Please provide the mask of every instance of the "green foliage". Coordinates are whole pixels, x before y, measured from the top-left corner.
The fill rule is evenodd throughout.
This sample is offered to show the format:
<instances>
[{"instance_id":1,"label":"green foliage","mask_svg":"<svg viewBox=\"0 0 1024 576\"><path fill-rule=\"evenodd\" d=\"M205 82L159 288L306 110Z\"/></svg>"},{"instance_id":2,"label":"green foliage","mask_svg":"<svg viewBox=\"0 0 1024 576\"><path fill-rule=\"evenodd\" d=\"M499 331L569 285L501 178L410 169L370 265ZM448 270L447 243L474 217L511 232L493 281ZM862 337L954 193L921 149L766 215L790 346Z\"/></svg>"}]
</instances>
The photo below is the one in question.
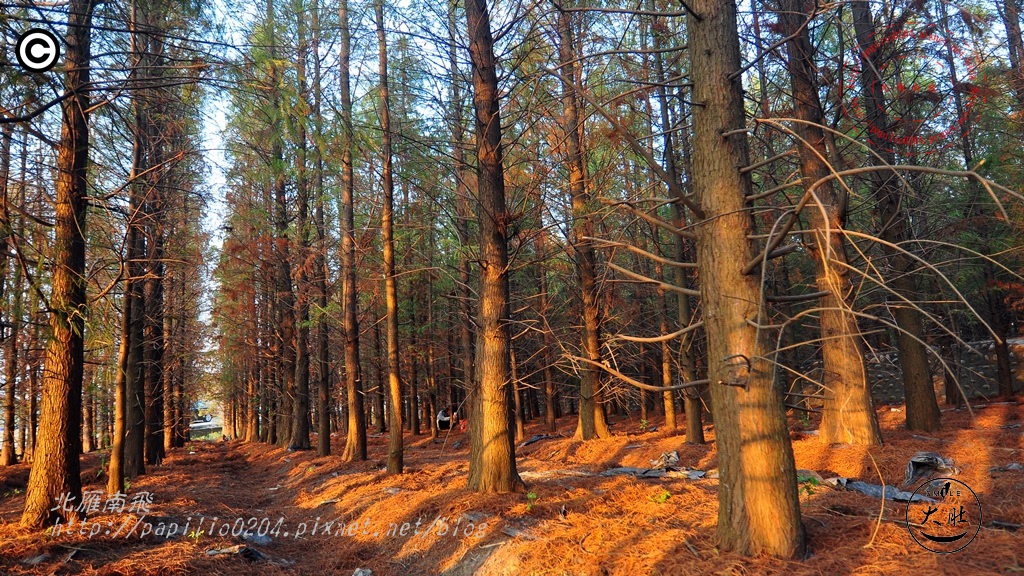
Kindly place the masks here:
<instances>
[{"instance_id":1,"label":"green foliage","mask_svg":"<svg viewBox=\"0 0 1024 576\"><path fill-rule=\"evenodd\" d=\"M663 487L660 491L655 494L650 495L649 498L652 502L659 504L664 504L671 497L671 493Z\"/></svg>"}]
</instances>

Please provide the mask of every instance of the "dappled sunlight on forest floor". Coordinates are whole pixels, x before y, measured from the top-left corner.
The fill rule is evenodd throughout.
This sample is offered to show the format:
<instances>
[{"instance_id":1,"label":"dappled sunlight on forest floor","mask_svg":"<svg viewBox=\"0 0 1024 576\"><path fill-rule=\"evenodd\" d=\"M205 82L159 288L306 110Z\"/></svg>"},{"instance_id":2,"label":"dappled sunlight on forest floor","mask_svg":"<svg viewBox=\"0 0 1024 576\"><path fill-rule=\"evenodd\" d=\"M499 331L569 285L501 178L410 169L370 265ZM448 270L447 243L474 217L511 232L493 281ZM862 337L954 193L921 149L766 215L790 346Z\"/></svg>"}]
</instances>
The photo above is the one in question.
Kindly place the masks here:
<instances>
[{"instance_id":1,"label":"dappled sunlight on forest floor","mask_svg":"<svg viewBox=\"0 0 1024 576\"><path fill-rule=\"evenodd\" d=\"M1024 524L1024 470L989 471L1024 461L1024 405L1003 402L976 409L973 425L967 411L944 411L942 432L914 435L904 429L902 407L881 406L878 411L886 444L880 447L824 446L808 430L815 423L791 419L797 468L878 484L901 485L908 459L919 451L930 451L955 460L960 479L974 489L983 505L984 523L978 536L964 551L946 556L929 552L917 545L904 527L906 505L839 490L817 483L801 484L800 496L811 556L805 561L752 558L716 551L717 479L642 478L596 475L612 467L647 467L664 452L678 450L680 465L710 472L717 467L714 445L692 446L662 430L640 433L639 420L612 418L614 437L583 443L570 440L576 422L569 416L558 421L561 437L539 440L518 450L520 471L529 486L524 494L482 496L465 490L468 453L467 435L455 432L446 439L407 436L406 473L395 478L383 474L387 437L370 437L370 461L355 464L259 444L194 442L130 485L129 495L150 492L154 501L145 520L155 527L190 524L172 537L140 535L145 523L124 537L138 521L135 514L94 513L86 520L103 528L90 538L88 530L53 536L17 527L29 468L24 464L0 471L0 574L351 574L359 567L378 575L485 574L994 574L1024 569L1024 532L999 527ZM244 542L221 526L258 527L265 517L270 541L246 544L263 555L254 561L241 554L207 554ZM90 453L82 462L86 490L101 490L106 476L97 473L106 456ZM527 427L527 438L543 433L541 422ZM126 525L117 538L103 533ZM714 439L713 425L706 426L709 441ZM345 438L333 439L338 450Z\"/></svg>"}]
</instances>

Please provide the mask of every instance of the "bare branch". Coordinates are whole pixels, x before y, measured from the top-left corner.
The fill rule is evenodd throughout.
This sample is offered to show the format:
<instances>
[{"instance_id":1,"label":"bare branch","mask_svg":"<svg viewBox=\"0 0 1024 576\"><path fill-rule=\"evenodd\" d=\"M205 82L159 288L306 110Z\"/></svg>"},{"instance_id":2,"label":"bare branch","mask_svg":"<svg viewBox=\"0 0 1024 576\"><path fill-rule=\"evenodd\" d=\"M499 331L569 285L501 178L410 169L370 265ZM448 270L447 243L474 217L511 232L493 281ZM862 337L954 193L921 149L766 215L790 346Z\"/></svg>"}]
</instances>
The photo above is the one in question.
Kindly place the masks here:
<instances>
[{"instance_id":1,"label":"bare branch","mask_svg":"<svg viewBox=\"0 0 1024 576\"><path fill-rule=\"evenodd\" d=\"M675 332L654 337L643 337L629 336L620 334L612 337L611 340L623 340L631 342L644 343L658 343L674 339L703 326L705 322L701 321L681 329Z\"/></svg>"},{"instance_id":2,"label":"bare branch","mask_svg":"<svg viewBox=\"0 0 1024 576\"><path fill-rule=\"evenodd\" d=\"M700 296L700 291L689 289L681 287L650 278L623 268L612 263L607 263L608 267L628 277L641 282L655 284L660 288L671 291L690 296Z\"/></svg>"},{"instance_id":3,"label":"bare branch","mask_svg":"<svg viewBox=\"0 0 1024 576\"><path fill-rule=\"evenodd\" d=\"M585 358L569 354L565 356L572 360L589 364L600 368L626 383L641 389L656 392L660 392L671 391L695 387L709 384L709 380L699 380L665 387L653 386L639 381L629 377L614 369L604 364Z\"/></svg>"}]
</instances>

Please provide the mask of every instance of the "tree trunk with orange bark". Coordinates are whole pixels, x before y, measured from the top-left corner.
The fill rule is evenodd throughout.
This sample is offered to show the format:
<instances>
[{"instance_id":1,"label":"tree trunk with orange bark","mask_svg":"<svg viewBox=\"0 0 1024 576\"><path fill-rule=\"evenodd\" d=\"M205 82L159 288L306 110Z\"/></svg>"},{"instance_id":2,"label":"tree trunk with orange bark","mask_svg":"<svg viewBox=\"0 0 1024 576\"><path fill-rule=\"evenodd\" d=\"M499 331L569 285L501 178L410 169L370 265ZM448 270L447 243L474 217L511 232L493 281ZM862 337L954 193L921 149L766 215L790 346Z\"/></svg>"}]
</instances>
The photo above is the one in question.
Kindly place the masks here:
<instances>
[{"instance_id":1,"label":"tree trunk with orange bark","mask_svg":"<svg viewBox=\"0 0 1024 576\"><path fill-rule=\"evenodd\" d=\"M494 46L486 0L465 0L474 93L473 97L477 148L478 196L477 212L480 229L480 279L476 379L470 393L473 406L470 416L471 445L468 484L470 489L484 493L515 491L523 486L516 467L510 396L511 381L510 364L508 249L508 231L512 218L507 209L505 197L498 84Z\"/></svg>"},{"instance_id":2,"label":"tree trunk with orange bark","mask_svg":"<svg viewBox=\"0 0 1024 576\"><path fill-rule=\"evenodd\" d=\"M94 0L69 0L68 23L65 39L65 89L69 96L61 103L62 123L57 155L53 238L51 243L53 272L49 306L51 335L45 354L42 388L42 402L39 427L21 522L26 527L39 527L53 523L60 517L68 517L77 514L57 505L64 498L70 508L81 502L80 453L81 402L84 359L84 332L87 309L85 264L88 157L90 141L88 123L91 46L90 30Z\"/></svg>"},{"instance_id":3,"label":"tree trunk with orange bark","mask_svg":"<svg viewBox=\"0 0 1024 576\"><path fill-rule=\"evenodd\" d=\"M575 266L581 289L582 341L583 353L591 362L601 363L601 317L596 274L596 252L592 243L594 206L589 193L581 136L583 129L576 86L580 84L581 76L578 60L575 55L572 13L560 9L557 20L559 43L558 50L562 88L563 115L561 119L564 138L566 165L569 172L569 190L572 209L571 242ZM578 368L581 372L579 419L574 437L585 440L609 437L611 434L606 422L601 389L601 369L591 363Z\"/></svg>"},{"instance_id":4,"label":"tree trunk with orange bark","mask_svg":"<svg viewBox=\"0 0 1024 576\"><path fill-rule=\"evenodd\" d=\"M820 435L821 442L876 445L882 442L869 388L856 316L852 312L853 287L850 281L843 232L845 217L846 195L832 180L811 188L831 173L822 123L823 119L808 27L803 25L815 8L814 3L803 0L782 0L779 15L783 35L789 37L787 66L791 82L795 121L793 130L797 137L802 176L806 189L815 195L806 212L813 234L808 243L815 266L818 291L828 293L821 298L819 317L823 366L824 401Z\"/></svg>"},{"instance_id":5,"label":"tree trunk with orange bark","mask_svg":"<svg viewBox=\"0 0 1024 576\"><path fill-rule=\"evenodd\" d=\"M910 430L932 431L941 428L940 414L932 383L925 345L922 341L923 325L921 312L904 302L904 298L912 302L918 300L917 283L911 274L916 262L906 254L893 247L910 239L906 213L902 207L899 177L895 172L875 171L871 175L876 205L875 210L882 225L878 235L885 243L882 248L889 260L890 285L897 296L888 296L898 330L897 343L905 396L907 425ZM890 127L883 82L878 73L881 56L870 7L866 0L855 0L851 3L858 50L861 62L860 82L869 146L886 164L896 165L895 154L890 150L886 141Z\"/></svg>"},{"instance_id":6,"label":"tree trunk with orange bark","mask_svg":"<svg viewBox=\"0 0 1024 576\"><path fill-rule=\"evenodd\" d=\"M696 0L690 6L695 14L688 18L690 73L694 87L692 165L694 195L702 213L697 215L697 261L701 274L700 284L708 342L708 367L720 471L717 534L720 548L751 555L764 553L786 557L803 557L805 544L797 491L795 466L781 394L773 385L773 368L766 358L769 352L768 335L751 324L767 324L761 304L761 289L756 276L743 273L744 264L755 256L749 238L753 223L745 201L751 190L750 177L738 170L749 163L746 132L737 132L745 127L736 8L733 0Z\"/></svg>"},{"instance_id":7,"label":"tree trunk with orange bark","mask_svg":"<svg viewBox=\"0 0 1024 576\"><path fill-rule=\"evenodd\" d=\"M390 431L387 472L391 474L400 474L403 470L403 418L398 341L398 307L395 271L394 234L393 228L394 212L394 189L392 159L392 135L391 130L386 31L384 27L383 0L377 0L374 5L378 43L379 87L381 102L380 118L382 134L382 184L383 190L382 233L385 286L388 380L388 424Z\"/></svg>"}]
</instances>

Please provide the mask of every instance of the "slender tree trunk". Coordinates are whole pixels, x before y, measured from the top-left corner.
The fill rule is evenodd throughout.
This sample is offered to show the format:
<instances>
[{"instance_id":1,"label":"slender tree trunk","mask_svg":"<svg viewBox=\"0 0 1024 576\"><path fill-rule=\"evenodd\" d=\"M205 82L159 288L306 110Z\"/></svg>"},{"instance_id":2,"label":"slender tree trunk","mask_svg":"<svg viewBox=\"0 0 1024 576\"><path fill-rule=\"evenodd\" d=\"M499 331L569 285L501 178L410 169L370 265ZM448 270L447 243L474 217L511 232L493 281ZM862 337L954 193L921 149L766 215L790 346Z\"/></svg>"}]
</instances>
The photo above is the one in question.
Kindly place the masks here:
<instances>
[{"instance_id":1,"label":"slender tree trunk","mask_svg":"<svg viewBox=\"0 0 1024 576\"><path fill-rule=\"evenodd\" d=\"M1024 37L1022 37L1019 0L1002 0L1001 5L997 2L997 8L1000 14L1006 32L1011 74L1011 88L1020 107L1024 107Z\"/></svg>"},{"instance_id":2,"label":"slender tree trunk","mask_svg":"<svg viewBox=\"0 0 1024 576\"><path fill-rule=\"evenodd\" d=\"M279 90L282 74L277 65L276 26L273 0L267 0L266 21L270 28L269 53L272 63L270 67L270 113L272 117L270 129L270 150L273 185L276 266L275 271L275 288L277 347L276 352L279 388L280 393L275 428L276 444L286 445L290 442L292 404L296 394L297 353L296 340L296 304L292 284L292 273L290 253L288 201L286 191L286 182L281 101Z\"/></svg>"},{"instance_id":3,"label":"slender tree trunk","mask_svg":"<svg viewBox=\"0 0 1024 576\"><path fill-rule=\"evenodd\" d=\"M510 399L510 360L508 252L508 226L513 222L505 204L505 196L497 72L486 0L465 0L474 93L473 97L477 148L478 220L480 228L480 280L478 324L480 332L477 355L479 363L471 399L473 406L470 417L471 443L468 484L470 489L482 493L502 493L516 490L524 486L516 469Z\"/></svg>"},{"instance_id":4,"label":"slender tree trunk","mask_svg":"<svg viewBox=\"0 0 1024 576\"><path fill-rule=\"evenodd\" d=\"M29 382L30 386L29 407L29 457L24 460L28 461L32 461L35 453L38 438L37 434L38 430L38 420L39 412L38 407L40 391L39 378L39 371L35 366L29 367ZM38 337L33 341L39 342Z\"/></svg>"},{"instance_id":5,"label":"slender tree trunk","mask_svg":"<svg viewBox=\"0 0 1024 576\"><path fill-rule=\"evenodd\" d=\"M39 435L26 491L25 508L20 522L27 527L38 527L53 523L61 516L70 517L75 513L64 508L53 510L55 502L65 496L71 507L80 503L82 495L79 463L85 317L87 313L85 263L85 235L89 140L88 130L90 49L90 31L93 5L91 0L69 0L68 25L65 40L65 89L69 95L62 103L62 125L57 157L54 228L52 241L53 267L49 308L51 334L44 363L43 390Z\"/></svg>"},{"instance_id":6,"label":"slender tree trunk","mask_svg":"<svg viewBox=\"0 0 1024 576\"><path fill-rule=\"evenodd\" d=\"M19 368L18 351L22 314L22 272L19 264L14 261L12 286L7 291L6 284L8 263L14 253L13 232L8 195L10 167L10 152L14 125L4 125L2 129L2 139L0 143L0 210L0 249L3 253L0 257L0 301L6 305L5 292L9 292L11 305L0 314L0 334L6 335L7 352L4 359L5 365L5 399L4 436L0 453L0 466L9 466L17 463L14 447L14 428L16 396L16 380ZM25 173L23 169L21 177L22 184L20 188L24 190ZM24 205L24 193L19 200ZM24 163L25 154L23 145L22 158Z\"/></svg>"},{"instance_id":7,"label":"slender tree trunk","mask_svg":"<svg viewBox=\"0 0 1024 576\"><path fill-rule=\"evenodd\" d=\"M804 187L816 197L805 213L815 234L808 243L815 264L818 291L828 293L821 298L819 316L825 394L820 439L824 443L881 444L882 440L867 381L856 316L851 312L854 290L849 278L843 231L846 201L845 194L830 181L815 188L810 188L831 173L824 133L821 127L823 121L809 32L805 22L815 9L815 4L806 0L782 0L779 16L783 34L789 37L787 65L792 88L795 122L793 128L797 137Z\"/></svg>"},{"instance_id":8,"label":"slender tree trunk","mask_svg":"<svg viewBox=\"0 0 1024 576\"><path fill-rule=\"evenodd\" d=\"M164 38L161 32L162 9L158 3L142 3L133 14L134 35L142 45L136 45L139 65L133 72L139 84L139 95L135 102L138 116L136 138L142 140L142 162L138 167L139 183L143 188L141 230L147 246L144 279L140 280L143 302L139 309L142 315L142 360L141 375L144 398L143 411L144 455L146 464L153 465L159 464L163 456L163 401L162 378L164 343L163 325L164 303L163 287L164 277L164 208L165 170L162 165L166 159L165 145L167 122L166 101L160 77L164 68Z\"/></svg>"},{"instance_id":9,"label":"slender tree trunk","mask_svg":"<svg viewBox=\"0 0 1024 576\"><path fill-rule=\"evenodd\" d=\"M644 344L640 344L639 363L639 378L641 382L650 384L651 380L649 374L649 368ZM650 417L649 410L649 404L650 404L648 391L644 389L640 389L639 408L641 422L648 422Z\"/></svg>"},{"instance_id":10,"label":"slender tree trunk","mask_svg":"<svg viewBox=\"0 0 1024 576\"><path fill-rule=\"evenodd\" d=\"M16 397L17 388L16 383L20 366L19 357L20 336L23 310L22 309L23 290L22 283L22 271L20 265L14 265L13 270L13 282L11 288L11 301L12 305L9 309L8 322L9 326L0 326L0 331L7 331L5 363L5 381L4 430L3 445L0 451L0 466L11 466L17 462L15 447L15 419ZM5 208L5 220L8 215Z\"/></svg>"},{"instance_id":11,"label":"slender tree trunk","mask_svg":"<svg viewBox=\"0 0 1024 576\"><path fill-rule=\"evenodd\" d=\"M694 89L692 162L694 195L704 213L697 227L697 261L701 275L701 291L708 342L708 367L720 471L718 530L719 547L745 554L769 554L787 557L803 557L805 543L796 485L795 465L781 396L772 383L772 368L764 359L768 353L767 336L747 322L768 323L760 304L762 298L758 279L741 271L754 254L748 236L752 230L752 220L744 205L751 188L750 178L736 168L749 164L746 133L724 134L745 127L735 2L731 1L696 0L689 5L697 15L688 18L690 69Z\"/></svg>"},{"instance_id":12,"label":"slender tree trunk","mask_svg":"<svg viewBox=\"0 0 1024 576\"><path fill-rule=\"evenodd\" d=\"M154 222L152 233L153 249L148 253L149 261L149 273L144 285L144 368L146 403L146 439L145 443L146 461L147 465L159 465L163 457L163 352L164 346L163 323L163 245L161 225ZM160 219L162 208L154 208L153 218Z\"/></svg>"},{"instance_id":13,"label":"slender tree trunk","mask_svg":"<svg viewBox=\"0 0 1024 576\"><path fill-rule=\"evenodd\" d=\"M382 218L386 308L388 377L390 438L387 470L388 474L400 474L403 470L403 442L402 403L398 333L398 304L396 287L393 220L394 190L392 160L392 141L388 79L387 42L384 26L383 0L375 0L376 23L379 51L379 86L381 101L380 117L382 134L382 180L384 197Z\"/></svg>"},{"instance_id":14,"label":"slender tree trunk","mask_svg":"<svg viewBox=\"0 0 1024 576\"><path fill-rule=\"evenodd\" d=\"M897 342L906 402L906 423L910 430L933 431L941 428L940 413L932 385L926 350L922 342L923 329L921 314L898 298L889 297L898 329ZM869 147L888 164L896 164L895 156L884 140L890 127L882 81L878 75L880 53L868 0L853 0L851 4L862 70L859 78L863 94L861 98L868 127L867 134ZM906 215L901 205L902 194L896 174L876 171L872 175L877 214L882 226L879 236L890 245L898 245L910 239ZM911 274L914 264L913 259L885 244L883 250L890 260L889 270L893 278L890 285L898 295L912 302L918 300L916 281Z\"/></svg>"},{"instance_id":15,"label":"slender tree trunk","mask_svg":"<svg viewBox=\"0 0 1024 576\"><path fill-rule=\"evenodd\" d=\"M419 377L419 357L421 345L418 333L419 328L422 324L418 318L417 294L413 292L410 302L412 308L411 317L416 325L411 332L409 345L411 352L409 359L410 372L408 381L409 387L409 415L410 429L413 435L419 436L421 434L420 425L418 381Z\"/></svg>"},{"instance_id":16,"label":"slender tree trunk","mask_svg":"<svg viewBox=\"0 0 1024 576\"><path fill-rule=\"evenodd\" d=\"M86 368L86 374L83 378L83 418L82 441L82 453L89 453L97 449L95 430L95 403L94 378L94 369Z\"/></svg>"},{"instance_id":17,"label":"slender tree trunk","mask_svg":"<svg viewBox=\"0 0 1024 576\"><path fill-rule=\"evenodd\" d=\"M539 314L541 318L542 342L541 362L543 363L543 369L545 404L545 424L548 431L554 433L557 428L556 418L557 410L556 384L552 367L553 363L551 352L554 344L548 320L550 308L548 298L546 232L541 229L536 238L538 263L537 269L539 292Z\"/></svg>"},{"instance_id":18,"label":"slender tree trunk","mask_svg":"<svg viewBox=\"0 0 1024 576\"><path fill-rule=\"evenodd\" d=\"M13 137L14 123L8 123L0 127L0 247L5 251L0 257L0 302L5 296L7 291L6 286L8 268L14 259L12 247L8 243L13 233L9 207L9 191L11 160L11 146ZM25 164L25 144L22 144L22 163ZM0 314L0 322L4 321L3 314Z\"/></svg>"},{"instance_id":19,"label":"slender tree trunk","mask_svg":"<svg viewBox=\"0 0 1024 576\"><path fill-rule=\"evenodd\" d=\"M163 424L162 437L164 455L176 447L176 438L178 423L175 412L177 399L175 395L178 375L176 359L165 353L163 360L164 364L162 375L163 407ZM182 353L182 340L178 333L182 328L182 322L178 319L184 315L184 300L176 298L177 282L184 285L183 281L173 278L173 272L168 278L166 289L170 296L165 310L164 323L164 332L168 350L176 350L179 357Z\"/></svg>"},{"instance_id":20,"label":"slender tree trunk","mask_svg":"<svg viewBox=\"0 0 1024 576\"><path fill-rule=\"evenodd\" d=\"M328 242L325 218L324 161L322 149L322 142L324 137L322 111L322 85L320 62L320 40L321 30L319 0L314 0L311 7L312 17L312 40L313 84L312 88L314 128L314 139L315 195L316 199L315 218L317 238L316 264L318 305L320 309L320 318L317 324L317 358L318 362L317 411L317 455L322 457L331 454L331 371L329 327L326 315L329 299L327 283L330 273L327 261ZM345 19L347 22L347 6L345 6Z\"/></svg>"},{"instance_id":21,"label":"slender tree trunk","mask_svg":"<svg viewBox=\"0 0 1024 576\"><path fill-rule=\"evenodd\" d=\"M581 74L575 54L571 17L572 13L560 10L558 15L559 59L563 81L562 103L564 108L562 120L566 143L572 213L572 250L582 293L583 349L588 360L601 363L601 315L596 274L596 255L591 238L593 234L593 206L588 189L586 169L581 142L582 122L578 108L579 96L568 77L578 80ZM601 389L601 370L596 366L588 365L581 368L580 406L579 419L575 437L584 440L609 437L611 433L606 424Z\"/></svg>"},{"instance_id":22,"label":"slender tree trunk","mask_svg":"<svg viewBox=\"0 0 1024 576\"><path fill-rule=\"evenodd\" d=\"M460 244L458 295L459 309L459 328L462 382L451 390L457 397L464 398L466 392L472 389L475 381L475 349L473 324L473 291L471 286L470 257L471 242L469 224L472 214L470 203L472 193L468 181L472 174L465 160L463 113L462 78L458 66L455 11L458 0L449 0L448 8L449 28L449 68L453 111L451 129L455 176L456 213L455 222L456 233ZM458 410L459 402L452 398L453 409Z\"/></svg>"},{"instance_id":23,"label":"slender tree trunk","mask_svg":"<svg viewBox=\"0 0 1024 576\"><path fill-rule=\"evenodd\" d=\"M524 406L522 400L522 391L519 378L514 346L510 346L510 368L513 387L514 403L515 425L515 435L514 439L516 443L522 442L525 438L525 423Z\"/></svg>"},{"instance_id":24,"label":"slender tree trunk","mask_svg":"<svg viewBox=\"0 0 1024 576\"><path fill-rule=\"evenodd\" d=\"M309 308L311 295L309 273L311 267L310 248L309 185L307 154L307 137L306 118L301 114L292 119L296 126L296 198L297 214L296 227L298 258L295 272L296 300L296 320L297 324L295 344L296 357L295 370L295 392L293 398L289 450L310 450L310 404L309 393L310 371L309 342L310 337L309 318ZM309 16L304 13L301 2L297 2L295 10L298 48L295 67L298 96L304 102L307 97L306 74L306 40L305 19Z\"/></svg>"},{"instance_id":25,"label":"slender tree trunk","mask_svg":"<svg viewBox=\"0 0 1024 576\"><path fill-rule=\"evenodd\" d=\"M382 358L380 324L377 320L373 322L373 340L374 360L373 365L375 374L376 392L374 395L375 403L375 410L378 415L377 428L377 433L382 434L386 431L387 423L385 392L385 385L382 367ZM379 305L375 304L373 309L377 311ZM379 318L379 314L374 315Z\"/></svg>"},{"instance_id":26,"label":"slender tree trunk","mask_svg":"<svg viewBox=\"0 0 1024 576\"><path fill-rule=\"evenodd\" d=\"M144 337L144 304L141 260L145 252L141 231L136 230L136 234L131 238L134 246L130 251L129 275L137 279L125 285L131 290L127 297L132 298L130 325L128 364L128 384L127 427L124 448L124 461L125 477L129 480L145 473L145 406Z\"/></svg>"},{"instance_id":27,"label":"slender tree trunk","mask_svg":"<svg viewBox=\"0 0 1024 576\"><path fill-rule=\"evenodd\" d=\"M661 386L666 387L673 385L671 368L672 364L670 341L664 341L660 343L661 377ZM663 406L665 417L665 426L670 432L677 429L676 406L674 397L675 391L667 390L662 393ZM659 298L663 304L661 316L660 330L663 335L669 332L667 317L667 298L663 290L659 290ZM687 440L692 439L687 434ZM685 296L679 295L680 299Z\"/></svg>"},{"instance_id":28,"label":"slender tree trunk","mask_svg":"<svg viewBox=\"0 0 1024 576\"><path fill-rule=\"evenodd\" d=\"M424 285L426 310L426 322L424 331L426 340L426 393L425 419L429 424L431 439L437 438L438 433L436 420L438 391L436 374L437 370L436 363L435 344L439 336L436 331L434 308L434 278L435 253L436 247L433 229L428 227L426 235L427 269L427 280ZM428 211L430 221L435 221L439 215L433 210Z\"/></svg>"},{"instance_id":29,"label":"slender tree trunk","mask_svg":"<svg viewBox=\"0 0 1024 576\"><path fill-rule=\"evenodd\" d=\"M657 90L663 139L665 170L669 177L677 184L676 189L682 191L682 180L677 164L676 131L672 121L670 103L665 85L668 81L662 51L664 47L663 36L656 27L653 34L655 52L654 59L658 82ZM683 393L686 422L686 442L700 445L705 442L703 430L702 405L698 388L686 388ZM692 344L693 336L689 333L682 336L679 343L681 375L684 381L691 382L698 379L695 367L695 349ZM676 294L676 319L680 328L688 326L692 319L689 297L683 294ZM667 420L675 421L675 404L673 391L664 391L662 397ZM687 225L681 197L671 205L676 226L682 229ZM686 262L687 249L684 237L675 234L674 241L676 262ZM689 288L686 268L675 266L673 272L675 285L682 288ZM670 358L663 358L663 385L671 381L670 374L665 373L664 362L670 362ZM662 344L663 356L670 349L669 342ZM685 132L682 137L684 151L686 148Z\"/></svg>"}]
</instances>

